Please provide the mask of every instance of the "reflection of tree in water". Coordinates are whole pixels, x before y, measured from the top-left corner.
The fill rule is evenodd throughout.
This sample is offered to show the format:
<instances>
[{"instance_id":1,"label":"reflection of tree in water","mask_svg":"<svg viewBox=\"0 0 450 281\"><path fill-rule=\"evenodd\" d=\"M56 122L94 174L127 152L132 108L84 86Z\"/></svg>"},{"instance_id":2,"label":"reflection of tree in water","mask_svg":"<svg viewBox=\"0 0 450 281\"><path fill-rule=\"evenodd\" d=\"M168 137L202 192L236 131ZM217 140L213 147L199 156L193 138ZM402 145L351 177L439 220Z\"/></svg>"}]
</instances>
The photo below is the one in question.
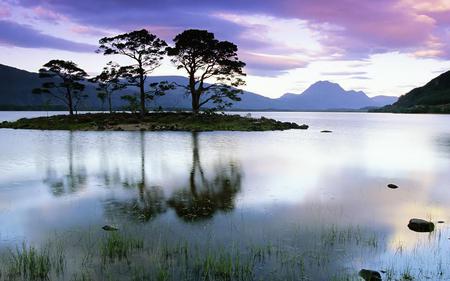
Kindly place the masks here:
<instances>
[{"instance_id":1,"label":"reflection of tree in water","mask_svg":"<svg viewBox=\"0 0 450 281\"><path fill-rule=\"evenodd\" d=\"M44 181L50 188L51 192L54 196L61 196L66 194L75 193L80 190L86 186L87 178L87 172L85 167L74 164L74 148L73 150L74 143L73 136L73 132L69 132L69 138L67 147L68 155L68 163L69 165L67 174L63 176L58 176L56 169L52 167L48 167Z\"/></svg>"},{"instance_id":2,"label":"reflection of tree in water","mask_svg":"<svg viewBox=\"0 0 450 281\"><path fill-rule=\"evenodd\" d=\"M241 173L238 167L232 163L228 166L220 166L216 167L215 173L211 179L206 176L201 165L199 151L198 136L195 132L192 134L193 144L193 159L189 182L189 187L177 191L168 201L169 206L173 208L179 217L186 221L195 221L210 218L218 211L228 211L234 209L234 201L236 194L240 191L241 185Z\"/></svg>"},{"instance_id":3,"label":"reflection of tree in water","mask_svg":"<svg viewBox=\"0 0 450 281\"><path fill-rule=\"evenodd\" d=\"M148 186L146 179L145 168L145 147L144 132L140 132L140 156L141 160L140 171L140 179L134 182L129 180L122 183L125 188L137 189L138 193L137 197L127 201L113 200L109 201L106 205L106 212L109 216L113 216L119 213L124 215L134 220L146 222L152 219L158 215L166 211L165 197L162 188L157 186Z\"/></svg>"}]
</instances>

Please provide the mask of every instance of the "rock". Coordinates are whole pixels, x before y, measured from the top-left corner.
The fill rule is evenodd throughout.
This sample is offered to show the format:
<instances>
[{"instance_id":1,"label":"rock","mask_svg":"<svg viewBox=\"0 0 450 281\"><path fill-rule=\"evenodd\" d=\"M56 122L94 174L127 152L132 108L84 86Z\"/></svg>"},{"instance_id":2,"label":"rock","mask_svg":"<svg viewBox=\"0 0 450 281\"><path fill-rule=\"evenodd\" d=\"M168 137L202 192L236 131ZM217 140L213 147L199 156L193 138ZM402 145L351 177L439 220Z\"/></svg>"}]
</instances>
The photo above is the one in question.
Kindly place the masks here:
<instances>
[{"instance_id":1,"label":"rock","mask_svg":"<svg viewBox=\"0 0 450 281\"><path fill-rule=\"evenodd\" d=\"M434 229L434 223L421 219L414 218L409 221L408 226L409 229L416 232L432 232Z\"/></svg>"},{"instance_id":2,"label":"rock","mask_svg":"<svg viewBox=\"0 0 450 281\"><path fill-rule=\"evenodd\" d=\"M332 131L330 130L322 130L321 133L332 133Z\"/></svg>"},{"instance_id":3,"label":"rock","mask_svg":"<svg viewBox=\"0 0 450 281\"><path fill-rule=\"evenodd\" d=\"M309 125L303 124L299 126L299 129L307 129L310 127L308 126Z\"/></svg>"},{"instance_id":4,"label":"rock","mask_svg":"<svg viewBox=\"0 0 450 281\"><path fill-rule=\"evenodd\" d=\"M393 184L388 184L387 187L392 189L396 189L399 187L397 185Z\"/></svg>"},{"instance_id":5,"label":"rock","mask_svg":"<svg viewBox=\"0 0 450 281\"><path fill-rule=\"evenodd\" d=\"M117 231L118 229L117 227L109 225L104 225L102 228L103 230L108 231Z\"/></svg>"},{"instance_id":6,"label":"rock","mask_svg":"<svg viewBox=\"0 0 450 281\"><path fill-rule=\"evenodd\" d=\"M377 271L365 269L363 269L359 271L359 276L363 278L366 281L382 281L381 274Z\"/></svg>"}]
</instances>

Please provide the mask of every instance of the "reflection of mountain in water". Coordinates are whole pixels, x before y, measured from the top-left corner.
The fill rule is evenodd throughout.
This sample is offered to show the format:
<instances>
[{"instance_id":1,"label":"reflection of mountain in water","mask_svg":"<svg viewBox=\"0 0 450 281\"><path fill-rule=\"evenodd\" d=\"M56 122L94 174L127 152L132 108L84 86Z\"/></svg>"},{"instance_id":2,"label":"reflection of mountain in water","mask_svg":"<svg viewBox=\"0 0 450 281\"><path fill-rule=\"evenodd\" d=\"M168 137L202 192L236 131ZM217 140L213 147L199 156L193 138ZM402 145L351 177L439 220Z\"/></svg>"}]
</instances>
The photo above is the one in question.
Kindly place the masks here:
<instances>
[{"instance_id":1,"label":"reflection of mountain in water","mask_svg":"<svg viewBox=\"0 0 450 281\"><path fill-rule=\"evenodd\" d=\"M144 133L141 131L140 146L141 147L140 154L141 161L140 172L140 179L134 182L129 180L123 182L123 187L128 189L132 188L137 190L137 194L131 199L127 200L116 199L108 201L105 205L106 215L110 217L120 216L124 216L132 220L146 222L165 212L168 207L173 208L178 216L186 221L195 221L210 218L218 211L226 211L234 209L234 199L241 187L241 172L237 165L230 163L226 165L217 164L211 176L207 176L201 164L199 151L198 136L197 132L192 134L193 157L188 186L177 191L167 200L162 187L147 184L145 169L145 148Z\"/></svg>"}]
</instances>

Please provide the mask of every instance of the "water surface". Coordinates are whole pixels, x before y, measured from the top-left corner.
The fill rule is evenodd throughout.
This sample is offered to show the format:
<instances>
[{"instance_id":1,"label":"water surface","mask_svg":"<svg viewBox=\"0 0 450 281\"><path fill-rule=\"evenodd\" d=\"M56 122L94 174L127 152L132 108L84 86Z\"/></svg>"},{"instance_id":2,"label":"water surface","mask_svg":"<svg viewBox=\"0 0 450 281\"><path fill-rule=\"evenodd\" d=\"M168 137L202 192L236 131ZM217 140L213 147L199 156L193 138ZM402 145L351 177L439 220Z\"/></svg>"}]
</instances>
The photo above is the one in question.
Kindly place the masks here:
<instances>
[{"instance_id":1,"label":"water surface","mask_svg":"<svg viewBox=\"0 0 450 281\"><path fill-rule=\"evenodd\" d=\"M54 237L63 237L73 255L77 256L77 239L84 239L88 233L94 237L105 235L100 226L113 224L152 243L157 239L172 243L182 241L194 245L210 245L213 249L235 247L244 251L252 247L275 246L297 263L292 273L275 260L267 259L254 268L254 278L265 278L275 280L276 276L292 276L293 280L299 280L299 274L314 280L327 280L334 276L348 275L355 277L359 269L366 268L386 271L394 276L409 273L420 279L450 279L450 272L445 268L450 262L450 245L448 223L450 219L450 115L407 115L403 114L252 112L252 116L261 116L311 125L309 129L267 132L79 132L0 129L0 248L4 251L25 241L39 247ZM411 232L407 227L409 219L414 217L447 223L437 224L432 234ZM0 112L0 120L15 120L22 114L34 117L37 113ZM400 187L395 190L386 188L387 183L395 183ZM304 272L300 273L301 263L306 264ZM326 129L334 132L327 134L319 132Z\"/></svg>"}]
</instances>

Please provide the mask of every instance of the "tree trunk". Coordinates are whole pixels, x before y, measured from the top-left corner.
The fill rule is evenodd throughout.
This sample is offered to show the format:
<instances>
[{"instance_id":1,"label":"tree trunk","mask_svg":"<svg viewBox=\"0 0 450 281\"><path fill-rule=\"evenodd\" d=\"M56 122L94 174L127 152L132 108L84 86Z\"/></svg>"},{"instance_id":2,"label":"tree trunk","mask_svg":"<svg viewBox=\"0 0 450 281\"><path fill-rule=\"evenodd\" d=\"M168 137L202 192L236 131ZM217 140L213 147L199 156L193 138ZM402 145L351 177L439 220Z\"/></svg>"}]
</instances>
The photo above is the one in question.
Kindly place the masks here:
<instances>
[{"instance_id":1,"label":"tree trunk","mask_svg":"<svg viewBox=\"0 0 450 281\"><path fill-rule=\"evenodd\" d=\"M200 94L195 88L195 79L194 75L190 75L189 82L189 86L191 94L192 104L192 110L194 115L197 115L200 109Z\"/></svg>"},{"instance_id":2,"label":"tree trunk","mask_svg":"<svg viewBox=\"0 0 450 281\"><path fill-rule=\"evenodd\" d=\"M141 74L140 81L140 113L141 117L144 117L146 111L145 102L145 96L144 83L142 75Z\"/></svg>"},{"instance_id":3,"label":"tree trunk","mask_svg":"<svg viewBox=\"0 0 450 281\"><path fill-rule=\"evenodd\" d=\"M109 110L110 114L113 113L112 108L112 100L111 93L109 93L108 96L108 100Z\"/></svg>"},{"instance_id":4,"label":"tree trunk","mask_svg":"<svg viewBox=\"0 0 450 281\"><path fill-rule=\"evenodd\" d=\"M199 99L199 95L196 93L192 95L192 110L194 115L197 115L198 114L200 110Z\"/></svg>"},{"instance_id":5,"label":"tree trunk","mask_svg":"<svg viewBox=\"0 0 450 281\"><path fill-rule=\"evenodd\" d=\"M73 106L73 102L71 92L69 88L65 89L67 90L67 97L69 113L70 116L74 115Z\"/></svg>"},{"instance_id":6,"label":"tree trunk","mask_svg":"<svg viewBox=\"0 0 450 281\"><path fill-rule=\"evenodd\" d=\"M146 112L145 99L145 94L144 81L145 83L144 71L143 67L142 62L141 60L138 61L139 67L139 79L140 97L140 114L142 118L144 117Z\"/></svg>"}]
</instances>

